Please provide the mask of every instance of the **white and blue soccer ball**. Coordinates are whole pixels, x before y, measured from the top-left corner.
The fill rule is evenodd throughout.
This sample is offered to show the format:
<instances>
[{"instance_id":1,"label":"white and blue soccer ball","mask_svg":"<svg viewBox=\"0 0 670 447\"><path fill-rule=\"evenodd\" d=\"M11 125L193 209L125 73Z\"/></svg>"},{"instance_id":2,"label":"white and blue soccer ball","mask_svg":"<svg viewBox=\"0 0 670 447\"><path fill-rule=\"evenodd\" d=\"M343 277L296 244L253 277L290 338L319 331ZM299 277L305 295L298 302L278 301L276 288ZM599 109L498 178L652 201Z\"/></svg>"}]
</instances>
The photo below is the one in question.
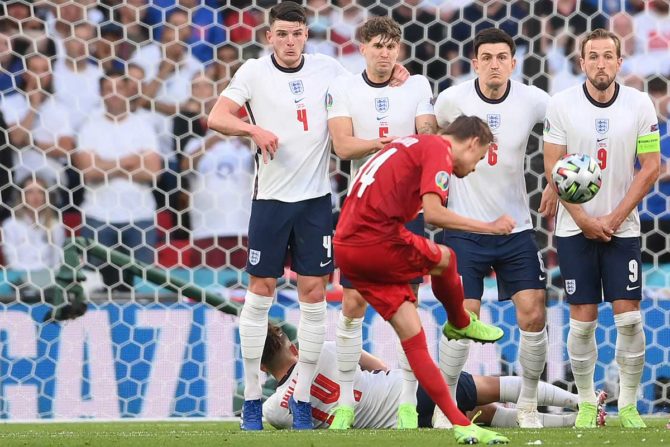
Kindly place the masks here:
<instances>
[{"instance_id":1,"label":"white and blue soccer ball","mask_svg":"<svg viewBox=\"0 0 670 447\"><path fill-rule=\"evenodd\" d=\"M557 161L552 170L552 178L561 199L570 203L581 204L593 199L600 189L602 184L601 170L596 160L586 154L574 153L570 153L565 155Z\"/></svg>"}]
</instances>

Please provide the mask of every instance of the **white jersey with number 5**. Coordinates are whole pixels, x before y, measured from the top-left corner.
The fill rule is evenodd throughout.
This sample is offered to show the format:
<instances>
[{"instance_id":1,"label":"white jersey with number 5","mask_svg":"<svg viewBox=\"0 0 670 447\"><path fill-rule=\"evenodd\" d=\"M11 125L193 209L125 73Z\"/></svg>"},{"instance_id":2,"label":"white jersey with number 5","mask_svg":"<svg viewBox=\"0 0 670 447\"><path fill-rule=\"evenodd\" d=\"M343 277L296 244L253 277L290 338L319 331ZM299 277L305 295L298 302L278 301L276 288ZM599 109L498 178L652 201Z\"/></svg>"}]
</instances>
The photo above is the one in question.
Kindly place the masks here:
<instances>
[{"instance_id":1,"label":"white jersey with number 5","mask_svg":"<svg viewBox=\"0 0 670 447\"><path fill-rule=\"evenodd\" d=\"M323 196L331 192L331 188L328 173L330 149L325 102L327 89L333 79L347 72L339 62L327 56L306 54L301 65L292 70L279 66L272 55L246 61L237 72L228 87L221 94L241 106L246 106L251 122L278 136L279 146L274 158L266 166L259 153L256 158L256 180L254 199L271 199L286 202L296 202Z\"/></svg>"},{"instance_id":2,"label":"white jersey with number 5","mask_svg":"<svg viewBox=\"0 0 670 447\"><path fill-rule=\"evenodd\" d=\"M566 90L555 95L548 104L544 133L544 142L567 146L567 153L585 153L598 161L602 171L602 188L592 200L582 205L587 214L594 217L607 215L620 203L631 186L635 172L635 163L640 137L658 135L658 122L653 104L647 95L635 89L617 84L614 96L608 103L598 103L587 93L585 83ZM575 235L582 232L565 208L561 205L558 210L555 234L562 237ZM620 237L638 237L640 233L640 225L638 212L635 207L614 235ZM641 147L639 152L658 152L658 139L656 138L656 148Z\"/></svg>"},{"instance_id":3,"label":"white jersey with number 5","mask_svg":"<svg viewBox=\"0 0 670 447\"><path fill-rule=\"evenodd\" d=\"M397 411L402 383L402 370L393 370L387 373L362 371L357 367L354 382L354 394L356 399L354 428L394 428L397 421ZM338 404L339 386L336 379L337 370L336 355L336 347L334 342L325 342L320 355L315 376L311 386L310 401L312 408L312 421L315 428L325 428L329 425L330 413ZM291 428L293 419L288 409L288 402L293 393L296 381L297 372L295 367L286 380L279 384L274 394L269 397L263 405L263 415L270 424L277 428Z\"/></svg>"},{"instance_id":4,"label":"white jersey with number 5","mask_svg":"<svg viewBox=\"0 0 670 447\"><path fill-rule=\"evenodd\" d=\"M332 83L328 91L327 101L328 119L339 117L348 117L352 119L354 137L370 140L386 136L402 137L416 133L415 118L424 115L433 115L432 92L429 82L423 75L412 75L402 86L394 87L389 87L387 83L374 83L370 81L365 71L361 74L340 76ZM356 173L369 157L352 161L351 179L355 177Z\"/></svg>"},{"instance_id":5,"label":"white jersey with number 5","mask_svg":"<svg viewBox=\"0 0 670 447\"><path fill-rule=\"evenodd\" d=\"M549 95L538 88L525 85L513 80L509 81L507 91L503 97L493 101L482 94L477 78L449 88L440 93L435 103L435 111L438 124L442 129L461 115L476 116L487 122L494 136L494 140L485 158L477 164L476 171L464 178L451 178L448 208L461 215L487 222L494 221L506 213L516 221L515 233L533 228L530 213L524 173L524 164L527 144L532 128L543 120Z\"/></svg>"}]
</instances>

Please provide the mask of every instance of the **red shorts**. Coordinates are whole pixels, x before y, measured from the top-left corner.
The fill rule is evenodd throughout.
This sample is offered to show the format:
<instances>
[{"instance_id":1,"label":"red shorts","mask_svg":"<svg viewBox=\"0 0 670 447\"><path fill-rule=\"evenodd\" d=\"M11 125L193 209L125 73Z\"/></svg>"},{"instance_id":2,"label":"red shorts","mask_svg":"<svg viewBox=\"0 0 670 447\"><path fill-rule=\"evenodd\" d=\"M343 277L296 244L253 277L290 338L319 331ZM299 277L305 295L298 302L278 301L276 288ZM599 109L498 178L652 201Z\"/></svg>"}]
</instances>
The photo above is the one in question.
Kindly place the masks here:
<instances>
[{"instance_id":1,"label":"red shorts","mask_svg":"<svg viewBox=\"0 0 670 447\"><path fill-rule=\"evenodd\" d=\"M404 301L414 302L416 299L409 284L412 279L426 274L438 264L442 256L441 251L437 245L425 238L414 234L403 228L400 232L377 244L369 246L360 246L342 245L335 239L335 257L337 265L354 286L385 320L389 320Z\"/></svg>"}]
</instances>

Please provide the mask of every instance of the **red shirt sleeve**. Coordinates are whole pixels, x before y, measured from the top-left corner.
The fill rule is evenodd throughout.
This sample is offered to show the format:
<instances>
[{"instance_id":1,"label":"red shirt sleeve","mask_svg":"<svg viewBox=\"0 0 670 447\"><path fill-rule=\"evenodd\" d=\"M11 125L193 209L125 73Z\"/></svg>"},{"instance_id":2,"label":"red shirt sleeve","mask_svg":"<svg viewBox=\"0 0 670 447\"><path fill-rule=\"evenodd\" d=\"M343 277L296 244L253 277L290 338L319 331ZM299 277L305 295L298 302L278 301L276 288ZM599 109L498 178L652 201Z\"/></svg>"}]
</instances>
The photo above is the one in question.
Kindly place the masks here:
<instances>
[{"instance_id":1,"label":"red shirt sleeve","mask_svg":"<svg viewBox=\"0 0 670 447\"><path fill-rule=\"evenodd\" d=\"M452 159L450 145L440 137L433 137L422 149L422 157L421 186L420 195L422 196L428 193L435 193L439 195L443 203L446 203L448 195L450 178L453 171Z\"/></svg>"}]
</instances>

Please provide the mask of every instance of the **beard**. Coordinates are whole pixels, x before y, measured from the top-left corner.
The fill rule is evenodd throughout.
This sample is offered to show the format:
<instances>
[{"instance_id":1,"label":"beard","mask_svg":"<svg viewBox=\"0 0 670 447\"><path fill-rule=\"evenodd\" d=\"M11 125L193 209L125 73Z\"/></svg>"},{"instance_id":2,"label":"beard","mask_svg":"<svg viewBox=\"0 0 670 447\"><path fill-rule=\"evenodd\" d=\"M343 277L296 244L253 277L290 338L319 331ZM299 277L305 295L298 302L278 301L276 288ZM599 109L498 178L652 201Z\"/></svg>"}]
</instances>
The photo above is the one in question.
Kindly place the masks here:
<instances>
[{"instance_id":1,"label":"beard","mask_svg":"<svg viewBox=\"0 0 670 447\"><path fill-rule=\"evenodd\" d=\"M614 81L614 77L604 76L597 76L588 79L591 83L597 90L601 91L605 91Z\"/></svg>"}]
</instances>

